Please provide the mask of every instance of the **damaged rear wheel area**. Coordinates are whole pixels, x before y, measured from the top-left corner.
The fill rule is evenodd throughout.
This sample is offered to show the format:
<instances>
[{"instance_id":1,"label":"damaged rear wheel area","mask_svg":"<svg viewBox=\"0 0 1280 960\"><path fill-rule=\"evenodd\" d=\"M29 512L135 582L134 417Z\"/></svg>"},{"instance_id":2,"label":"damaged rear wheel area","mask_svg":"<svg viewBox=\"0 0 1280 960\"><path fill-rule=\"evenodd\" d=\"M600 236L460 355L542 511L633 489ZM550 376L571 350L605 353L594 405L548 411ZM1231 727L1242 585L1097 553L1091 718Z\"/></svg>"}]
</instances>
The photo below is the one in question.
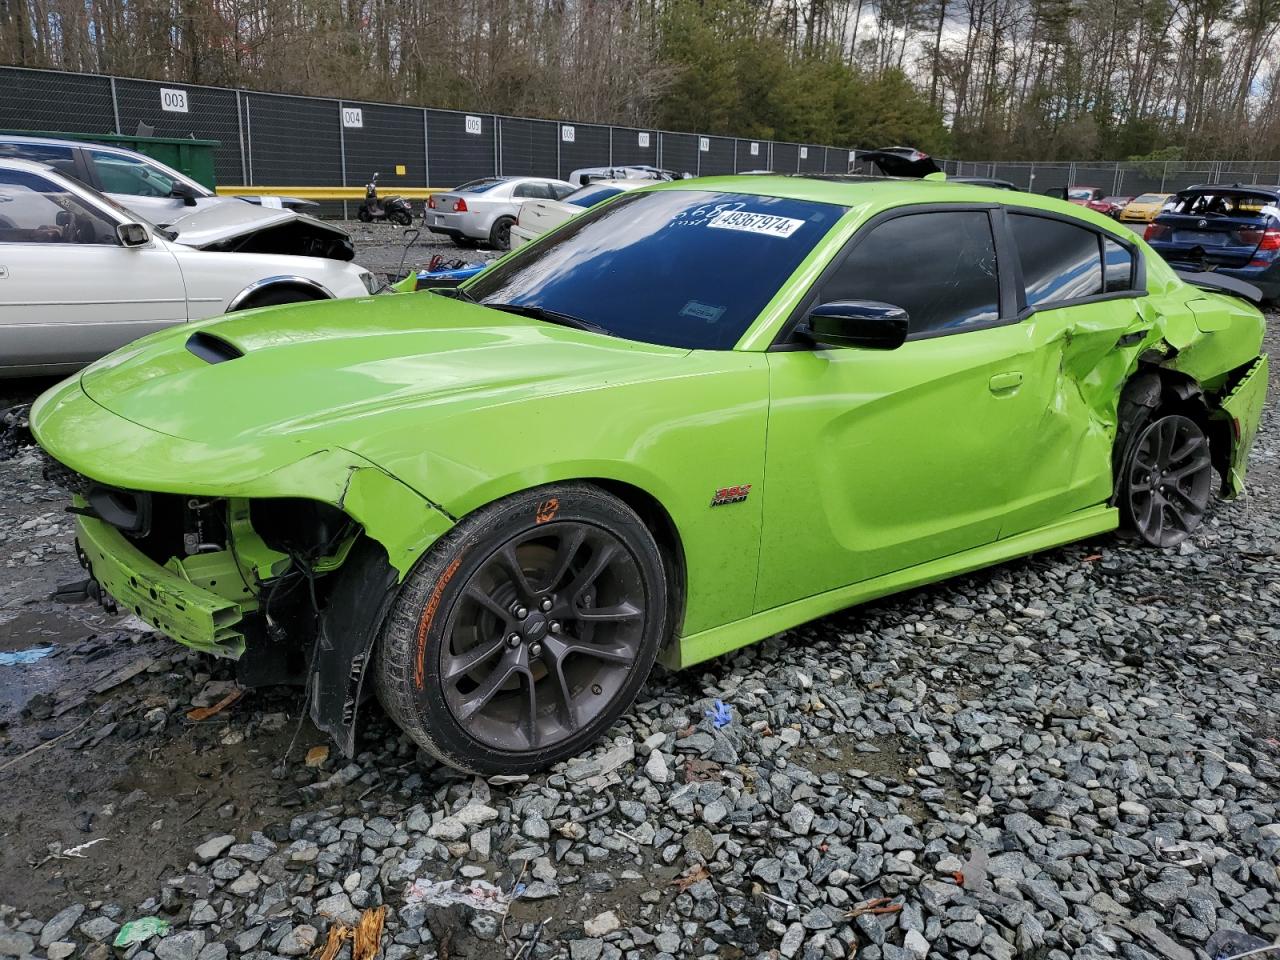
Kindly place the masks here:
<instances>
[{"instance_id":1,"label":"damaged rear wheel area","mask_svg":"<svg viewBox=\"0 0 1280 960\"><path fill-rule=\"evenodd\" d=\"M1232 459L1241 438L1232 429L1233 420L1223 403L1256 366L1248 365L1227 375L1216 390L1207 391L1191 378L1175 371L1147 367L1132 378L1123 389L1118 409L1119 427L1114 459L1115 489L1113 501L1120 510L1123 527L1149 545L1161 548L1175 547L1198 529L1207 512L1217 485L1225 496L1231 494ZM1215 474L1221 475L1221 485L1215 483Z\"/></svg>"},{"instance_id":2,"label":"damaged rear wheel area","mask_svg":"<svg viewBox=\"0 0 1280 960\"><path fill-rule=\"evenodd\" d=\"M1176 546L1197 529L1202 521L1211 496L1213 468L1208 435L1194 419L1178 414L1158 416L1147 423L1135 439L1122 475L1121 509L1127 525L1148 544L1163 548Z\"/></svg>"}]
</instances>

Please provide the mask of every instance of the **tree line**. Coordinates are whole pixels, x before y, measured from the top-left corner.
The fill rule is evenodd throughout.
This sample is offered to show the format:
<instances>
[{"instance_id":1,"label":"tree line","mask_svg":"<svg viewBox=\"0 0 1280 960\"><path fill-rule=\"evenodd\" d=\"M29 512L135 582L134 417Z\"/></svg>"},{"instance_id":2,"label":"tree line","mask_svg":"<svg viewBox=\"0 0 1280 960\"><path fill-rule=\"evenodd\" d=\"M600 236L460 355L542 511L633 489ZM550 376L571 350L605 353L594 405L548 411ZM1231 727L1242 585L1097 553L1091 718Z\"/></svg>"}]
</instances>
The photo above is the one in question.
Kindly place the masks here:
<instances>
[{"instance_id":1,"label":"tree line","mask_svg":"<svg viewBox=\"0 0 1280 960\"><path fill-rule=\"evenodd\" d=\"M319 95L859 147L906 143L934 153L969 159L1280 158L1280 0L0 0L0 63Z\"/></svg>"}]
</instances>

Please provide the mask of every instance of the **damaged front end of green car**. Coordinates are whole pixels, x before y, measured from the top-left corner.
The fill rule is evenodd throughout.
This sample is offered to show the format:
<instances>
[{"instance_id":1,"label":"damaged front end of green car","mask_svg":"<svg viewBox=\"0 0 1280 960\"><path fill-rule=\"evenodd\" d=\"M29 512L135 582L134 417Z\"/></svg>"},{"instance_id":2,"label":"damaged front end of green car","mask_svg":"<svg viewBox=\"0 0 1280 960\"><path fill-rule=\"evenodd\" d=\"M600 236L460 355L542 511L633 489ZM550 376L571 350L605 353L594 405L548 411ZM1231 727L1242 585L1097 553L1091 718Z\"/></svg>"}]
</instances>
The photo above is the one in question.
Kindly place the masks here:
<instances>
[{"instance_id":1,"label":"damaged front end of green car","mask_svg":"<svg viewBox=\"0 0 1280 960\"><path fill-rule=\"evenodd\" d=\"M425 547L453 524L452 518L390 475L347 450L325 448L249 479L222 483L216 495L188 487L180 491L139 488L137 481L115 485L99 466L92 480L70 464L50 459L45 476L71 493L78 558L90 576L85 591L111 611L128 611L171 638L197 651L236 660L239 677L248 686L289 682L311 686L311 718L349 754L353 752L356 710L364 694L365 667L385 609L401 580ZM95 405L72 379L47 395L38 405L40 434L46 437L62 430L97 431L103 443L135 447L147 434ZM169 438L168 456L182 455L183 443ZM342 568L342 578L327 576Z\"/></svg>"}]
</instances>

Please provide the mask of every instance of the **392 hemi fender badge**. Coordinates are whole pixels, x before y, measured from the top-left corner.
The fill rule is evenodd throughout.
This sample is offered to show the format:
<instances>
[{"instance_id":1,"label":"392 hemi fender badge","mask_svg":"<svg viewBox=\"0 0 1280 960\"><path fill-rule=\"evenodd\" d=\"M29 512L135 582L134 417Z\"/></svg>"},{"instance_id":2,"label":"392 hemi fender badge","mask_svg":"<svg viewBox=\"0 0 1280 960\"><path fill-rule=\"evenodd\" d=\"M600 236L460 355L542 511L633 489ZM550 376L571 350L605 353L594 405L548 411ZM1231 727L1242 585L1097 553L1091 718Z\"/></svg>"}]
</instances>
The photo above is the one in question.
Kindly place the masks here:
<instances>
[{"instance_id":1,"label":"392 hemi fender badge","mask_svg":"<svg viewBox=\"0 0 1280 960\"><path fill-rule=\"evenodd\" d=\"M727 487L716 490L710 505L713 507L745 501L751 489L751 484L740 485Z\"/></svg>"}]
</instances>

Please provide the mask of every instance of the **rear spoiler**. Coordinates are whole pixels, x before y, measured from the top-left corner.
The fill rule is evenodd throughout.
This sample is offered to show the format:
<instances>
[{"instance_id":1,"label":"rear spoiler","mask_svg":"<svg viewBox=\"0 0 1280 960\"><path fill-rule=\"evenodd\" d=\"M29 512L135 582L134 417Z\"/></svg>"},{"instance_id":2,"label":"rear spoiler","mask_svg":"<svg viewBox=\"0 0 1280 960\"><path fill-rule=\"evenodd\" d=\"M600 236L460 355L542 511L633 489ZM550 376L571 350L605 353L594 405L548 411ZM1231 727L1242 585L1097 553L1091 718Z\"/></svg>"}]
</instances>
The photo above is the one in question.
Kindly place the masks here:
<instances>
[{"instance_id":1,"label":"rear spoiler","mask_svg":"<svg viewBox=\"0 0 1280 960\"><path fill-rule=\"evenodd\" d=\"M1202 289L1239 297L1260 306L1263 301L1263 293L1258 287L1241 280L1214 272L1204 271L1187 271L1175 270L1176 275L1185 282Z\"/></svg>"}]
</instances>

